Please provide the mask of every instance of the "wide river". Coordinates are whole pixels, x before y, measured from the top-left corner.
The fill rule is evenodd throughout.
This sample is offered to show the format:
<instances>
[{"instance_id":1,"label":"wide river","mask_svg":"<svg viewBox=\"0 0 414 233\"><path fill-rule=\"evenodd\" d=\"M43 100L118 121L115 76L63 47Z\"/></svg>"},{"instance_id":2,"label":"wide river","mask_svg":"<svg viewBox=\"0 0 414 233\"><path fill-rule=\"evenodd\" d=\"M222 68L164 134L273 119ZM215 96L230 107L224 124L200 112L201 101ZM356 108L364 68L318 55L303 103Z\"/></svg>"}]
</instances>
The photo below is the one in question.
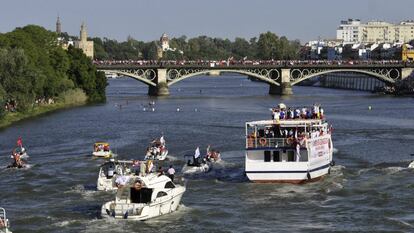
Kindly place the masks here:
<instances>
[{"instance_id":1,"label":"wide river","mask_svg":"<svg viewBox=\"0 0 414 233\"><path fill-rule=\"evenodd\" d=\"M0 193L0 206L7 209L13 232L234 232L364 232L371 231L414 232L414 170L407 168L414 152L414 99L379 96L364 92L307 87L294 87L294 96L283 98L267 95L268 85L252 82L241 76L222 76L218 77L200 77L180 82L170 88L171 97L155 99L156 107L154 112L142 111L151 99L146 95L148 87L131 79L110 80L107 90L107 103L63 110L20 122L0 132L0 162L1 166ZM103 161L91 158L92 144L99 140L107 140L122 159L142 159L149 141L161 134L165 135L171 156L163 165L173 164L178 171L184 163L183 154L190 153L199 145L203 153L208 143L221 151L225 165L202 176L188 178L187 188L178 211L174 213L144 222L137 222L99 219L99 214L102 203L114 199L114 194L95 191L99 165ZM328 120L334 127L333 139L335 150L334 157L336 164L330 175L321 181L304 185L272 184L256 184L248 182L244 175L244 122L270 118L270 107L276 106L280 101L290 106L310 106L315 103L322 104ZM10 161L9 155L20 135L29 152L31 168L24 170L8 170L4 168Z\"/></svg>"}]
</instances>

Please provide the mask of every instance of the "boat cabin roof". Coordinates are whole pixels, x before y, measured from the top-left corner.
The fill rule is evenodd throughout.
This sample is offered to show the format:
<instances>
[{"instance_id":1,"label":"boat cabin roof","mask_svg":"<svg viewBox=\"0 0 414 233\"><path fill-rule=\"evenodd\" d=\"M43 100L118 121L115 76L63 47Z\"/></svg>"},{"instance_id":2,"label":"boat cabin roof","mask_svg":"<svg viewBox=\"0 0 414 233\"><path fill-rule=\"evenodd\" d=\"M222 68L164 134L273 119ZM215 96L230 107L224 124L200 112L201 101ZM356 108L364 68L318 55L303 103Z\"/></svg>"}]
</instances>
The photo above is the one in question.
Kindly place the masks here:
<instances>
[{"instance_id":1,"label":"boat cabin roof","mask_svg":"<svg viewBox=\"0 0 414 233\"><path fill-rule=\"evenodd\" d=\"M296 126L315 125L320 125L324 123L324 121L320 119L288 119L286 120L277 120L279 121L273 120L262 120L258 121L246 122L247 127L260 126L277 125L290 127L292 126Z\"/></svg>"}]
</instances>

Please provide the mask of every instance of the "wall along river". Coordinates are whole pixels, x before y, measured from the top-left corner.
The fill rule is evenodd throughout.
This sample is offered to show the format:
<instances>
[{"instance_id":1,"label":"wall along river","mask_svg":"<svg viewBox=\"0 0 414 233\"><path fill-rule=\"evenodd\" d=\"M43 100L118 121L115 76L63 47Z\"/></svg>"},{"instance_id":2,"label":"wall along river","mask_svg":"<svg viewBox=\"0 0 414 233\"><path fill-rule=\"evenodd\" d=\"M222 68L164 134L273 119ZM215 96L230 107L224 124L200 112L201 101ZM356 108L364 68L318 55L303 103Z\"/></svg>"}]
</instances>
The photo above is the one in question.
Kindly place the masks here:
<instances>
[{"instance_id":1,"label":"wall along river","mask_svg":"<svg viewBox=\"0 0 414 233\"><path fill-rule=\"evenodd\" d=\"M200 77L180 82L170 88L171 97L156 99L155 111L143 111L143 107L152 99L146 95L147 87L131 79L110 80L107 90L107 103L63 110L20 122L0 132L0 162L1 166L0 197L0 206L6 208L14 232L306 232L357 231L414 231L414 204L412 196L414 189L414 170L407 168L414 152L414 107L412 98L397 98L374 95L364 92L306 87L294 87L294 96L283 98L267 95L268 85L251 81L241 76L222 76L218 77ZM208 143L220 151L225 162L221 168L212 171L206 175L189 178L181 206L177 212L144 222L106 220L98 218L101 206L105 201L114 199L114 194L95 191L100 160L91 158L92 146L95 141L102 140L109 141L114 151L123 159L143 159L148 142L164 132L171 159L163 163L164 167L173 164L178 171L184 163L184 154L193 152L198 145L203 153ZM280 101L290 106L311 106L315 103L322 104L328 120L334 127L333 141L336 152L334 158L336 165L329 176L319 182L302 185L276 184L256 184L248 182L244 175L244 123L248 121L271 118L270 107L276 106ZM8 170L4 168L10 161L9 155L20 135L28 151L32 168L25 170Z\"/></svg>"}]
</instances>

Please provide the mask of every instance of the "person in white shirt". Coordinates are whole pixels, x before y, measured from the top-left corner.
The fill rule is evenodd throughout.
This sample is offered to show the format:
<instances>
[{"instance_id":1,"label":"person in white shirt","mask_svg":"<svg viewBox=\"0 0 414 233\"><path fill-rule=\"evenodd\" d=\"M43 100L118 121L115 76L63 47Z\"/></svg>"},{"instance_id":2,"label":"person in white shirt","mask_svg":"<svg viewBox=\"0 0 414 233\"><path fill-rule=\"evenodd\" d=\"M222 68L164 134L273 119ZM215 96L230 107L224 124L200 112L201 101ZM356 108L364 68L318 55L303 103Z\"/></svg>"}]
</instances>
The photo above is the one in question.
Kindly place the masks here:
<instances>
[{"instance_id":1,"label":"person in white shirt","mask_svg":"<svg viewBox=\"0 0 414 233\"><path fill-rule=\"evenodd\" d=\"M296 145L296 162L299 162L300 160L301 155L300 154L300 145L298 142Z\"/></svg>"},{"instance_id":2,"label":"person in white shirt","mask_svg":"<svg viewBox=\"0 0 414 233\"><path fill-rule=\"evenodd\" d=\"M174 180L175 170L171 164L169 168L167 171L168 176L171 180L172 182Z\"/></svg>"},{"instance_id":3,"label":"person in white shirt","mask_svg":"<svg viewBox=\"0 0 414 233\"><path fill-rule=\"evenodd\" d=\"M160 138L160 142L161 146L165 146L165 141L164 136L161 136Z\"/></svg>"}]
</instances>

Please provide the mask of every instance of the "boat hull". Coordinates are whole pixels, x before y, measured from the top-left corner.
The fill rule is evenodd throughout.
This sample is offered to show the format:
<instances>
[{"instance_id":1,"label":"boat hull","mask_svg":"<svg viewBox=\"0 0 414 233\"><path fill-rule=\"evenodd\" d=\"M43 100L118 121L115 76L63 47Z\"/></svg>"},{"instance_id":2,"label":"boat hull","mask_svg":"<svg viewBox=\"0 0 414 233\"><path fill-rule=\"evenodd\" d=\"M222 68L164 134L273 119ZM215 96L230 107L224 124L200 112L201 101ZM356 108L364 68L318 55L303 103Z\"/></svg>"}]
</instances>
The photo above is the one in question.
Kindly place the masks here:
<instances>
[{"instance_id":1,"label":"boat hull","mask_svg":"<svg viewBox=\"0 0 414 233\"><path fill-rule=\"evenodd\" d=\"M182 173L185 174L190 174L207 173L211 168L211 164L210 166L207 164L203 164L199 166L189 166L186 164L185 164L182 169Z\"/></svg>"},{"instance_id":2,"label":"boat hull","mask_svg":"<svg viewBox=\"0 0 414 233\"><path fill-rule=\"evenodd\" d=\"M93 152L92 155L96 157L105 158L110 158L112 156L112 152L111 151L107 152L100 151L96 152Z\"/></svg>"},{"instance_id":3,"label":"boat hull","mask_svg":"<svg viewBox=\"0 0 414 233\"><path fill-rule=\"evenodd\" d=\"M101 216L104 218L110 218L132 220L139 221L143 221L160 216L171 213L177 210L181 201L183 195L185 191L185 187L179 187L175 188L174 193L171 198L158 202L152 202L148 204L138 203L117 203L113 201L108 202L103 205L101 211ZM115 208L111 208L111 206L115 206Z\"/></svg>"}]
</instances>

